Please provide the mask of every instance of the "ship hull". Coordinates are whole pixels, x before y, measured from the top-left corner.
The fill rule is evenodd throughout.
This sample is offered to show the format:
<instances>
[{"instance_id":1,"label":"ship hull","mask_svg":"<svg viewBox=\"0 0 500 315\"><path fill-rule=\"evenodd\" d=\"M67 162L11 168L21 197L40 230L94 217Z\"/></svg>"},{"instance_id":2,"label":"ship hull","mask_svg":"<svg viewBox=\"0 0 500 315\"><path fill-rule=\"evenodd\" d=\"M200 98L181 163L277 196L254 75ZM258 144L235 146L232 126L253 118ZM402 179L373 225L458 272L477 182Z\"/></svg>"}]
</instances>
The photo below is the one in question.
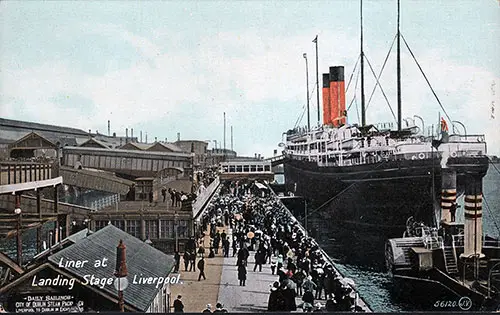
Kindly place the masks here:
<instances>
[{"instance_id":1,"label":"ship hull","mask_svg":"<svg viewBox=\"0 0 500 315\"><path fill-rule=\"evenodd\" d=\"M400 237L406 226L406 220L411 216L427 225L435 225L439 219L439 205L441 186L441 159L387 161L382 163L339 167L320 167L314 162L303 161L287 158L284 163L286 189L298 196L302 196L308 200L309 215L319 214L322 220L326 220L335 225L348 229L376 231L390 237ZM488 159L484 158L450 158L447 165L457 170L457 194L463 193L466 173L472 172L484 175L488 167Z\"/></svg>"}]
</instances>

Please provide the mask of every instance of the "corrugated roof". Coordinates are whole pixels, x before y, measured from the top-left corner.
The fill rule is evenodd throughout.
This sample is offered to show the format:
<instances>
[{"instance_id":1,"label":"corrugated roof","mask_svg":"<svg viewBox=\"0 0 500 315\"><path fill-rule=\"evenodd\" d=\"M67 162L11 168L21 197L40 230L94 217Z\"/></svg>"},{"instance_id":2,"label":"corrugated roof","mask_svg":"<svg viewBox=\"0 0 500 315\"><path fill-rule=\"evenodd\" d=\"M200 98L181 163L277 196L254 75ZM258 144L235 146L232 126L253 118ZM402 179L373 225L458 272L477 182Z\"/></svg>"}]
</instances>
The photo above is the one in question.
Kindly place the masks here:
<instances>
[{"instance_id":1,"label":"corrugated roof","mask_svg":"<svg viewBox=\"0 0 500 315\"><path fill-rule=\"evenodd\" d=\"M116 250L121 238L126 246L126 256L129 286L124 291L124 297L125 303L145 312L148 309L161 287L156 288L156 284L133 284L134 276L147 278L151 277L155 278L168 276L174 265L174 260L172 255L167 255L142 241L123 231L111 225L107 226L85 238L73 245L60 251L49 257L49 261L57 266L60 261L74 260L89 261L80 268L71 267L67 268L63 268L76 277L84 281L84 275L93 275L98 278L114 278L116 255ZM117 298L117 291L113 285L105 285L103 291ZM106 267L94 267L94 262L107 257L108 263Z\"/></svg>"},{"instance_id":2,"label":"corrugated roof","mask_svg":"<svg viewBox=\"0 0 500 315\"><path fill-rule=\"evenodd\" d=\"M81 135L85 135L88 133L82 130L74 128L57 126L32 122L21 121L2 118L0 118L0 126L6 126L18 128L23 128L35 131L48 131L66 133Z\"/></svg>"},{"instance_id":3,"label":"corrugated roof","mask_svg":"<svg viewBox=\"0 0 500 315\"><path fill-rule=\"evenodd\" d=\"M111 146L107 144L102 141L99 140L95 138L91 138L89 139L78 146L83 146L90 143L95 143L103 148L109 149L110 147Z\"/></svg>"},{"instance_id":4,"label":"corrugated roof","mask_svg":"<svg viewBox=\"0 0 500 315\"><path fill-rule=\"evenodd\" d=\"M151 145L152 144L143 143L133 142L129 142L119 147L119 149L124 148L122 147L133 146L136 148L140 150L144 150L148 149Z\"/></svg>"},{"instance_id":5,"label":"corrugated roof","mask_svg":"<svg viewBox=\"0 0 500 315\"><path fill-rule=\"evenodd\" d=\"M169 150L173 152L183 152L183 150L179 147L173 143L163 142L156 142L152 144L147 150L152 150L156 145L160 145Z\"/></svg>"}]
</instances>

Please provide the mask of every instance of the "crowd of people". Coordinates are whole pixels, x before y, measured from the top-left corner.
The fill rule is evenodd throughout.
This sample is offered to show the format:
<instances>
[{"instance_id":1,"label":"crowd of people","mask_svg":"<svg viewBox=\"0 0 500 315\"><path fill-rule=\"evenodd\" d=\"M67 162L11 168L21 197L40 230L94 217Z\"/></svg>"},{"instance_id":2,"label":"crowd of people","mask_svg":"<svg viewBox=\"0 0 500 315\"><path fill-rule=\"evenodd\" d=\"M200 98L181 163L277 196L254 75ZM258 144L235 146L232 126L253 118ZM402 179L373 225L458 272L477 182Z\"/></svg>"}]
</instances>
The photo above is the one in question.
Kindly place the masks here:
<instances>
[{"instance_id":1,"label":"crowd of people","mask_svg":"<svg viewBox=\"0 0 500 315\"><path fill-rule=\"evenodd\" d=\"M218 252L219 246L222 245L223 254L227 257L232 243L232 257L237 256L239 286L246 286L248 259L252 254L254 258L253 272L262 272L262 265L270 263L272 275L276 274L277 280L270 285L270 293L267 311L295 311L299 306L305 311L363 311L355 302L355 294L348 280L341 278L313 239L307 236L302 228L271 192L252 182L224 182L202 216L202 231L210 230L211 244L209 258ZM217 226L232 229L232 241L226 234L215 231ZM318 300L325 300L325 303L318 303ZM298 297L301 302L297 305L296 301Z\"/></svg>"}]
</instances>

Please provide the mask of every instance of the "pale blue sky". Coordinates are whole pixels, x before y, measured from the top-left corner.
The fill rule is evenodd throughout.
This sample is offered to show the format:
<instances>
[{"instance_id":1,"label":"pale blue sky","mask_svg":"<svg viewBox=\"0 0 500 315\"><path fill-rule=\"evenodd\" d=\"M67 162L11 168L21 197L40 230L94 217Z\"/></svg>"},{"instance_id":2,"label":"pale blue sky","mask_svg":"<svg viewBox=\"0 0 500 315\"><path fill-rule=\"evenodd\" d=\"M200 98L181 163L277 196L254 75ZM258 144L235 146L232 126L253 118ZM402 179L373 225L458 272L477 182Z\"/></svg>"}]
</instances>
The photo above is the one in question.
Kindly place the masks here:
<instances>
[{"instance_id":1,"label":"pale blue sky","mask_svg":"<svg viewBox=\"0 0 500 315\"><path fill-rule=\"evenodd\" d=\"M312 40L318 33L320 77L330 66L345 65L346 79L350 76L359 53L359 0L312 1L145 1L0 1L0 113L2 117L75 127L107 133L107 119L111 120L112 133L125 134L125 128L134 128L134 135L147 132L150 142L155 138L174 140L178 131L183 139L217 140L220 144L223 138L223 111L227 116L226 147L230 146L229 126L234 125L234 149L241 155L262 154L269 157L280 141L282 132L293 127L306 102L304 51L308 54L311 93L315 83L315 52ZM401 30L451 117L466 124L468 133L486 133L490 153L500 155L500 3L496 0L402 1ZM396 0L364 1L365 53L378 74L396 32ZM403 117L421 115L429 124L437 121L438 113L442 112L407 51L403 45ZM377 91L367 113L369 123L392 121L392 116L381 94ZM381 80L392 106L396 108L395 79L395 53L394 49ZM367 99L373 87L374 80L367 65L366 72ZM311 122L316 123L316 95L311 99ZM354 104L349 113L349 122L357 122L358 118ZM346 98L349 103L353 97L354 83ZM491 118L492 101L495 101L495 119Z\"/></svg>"}]
</instances>

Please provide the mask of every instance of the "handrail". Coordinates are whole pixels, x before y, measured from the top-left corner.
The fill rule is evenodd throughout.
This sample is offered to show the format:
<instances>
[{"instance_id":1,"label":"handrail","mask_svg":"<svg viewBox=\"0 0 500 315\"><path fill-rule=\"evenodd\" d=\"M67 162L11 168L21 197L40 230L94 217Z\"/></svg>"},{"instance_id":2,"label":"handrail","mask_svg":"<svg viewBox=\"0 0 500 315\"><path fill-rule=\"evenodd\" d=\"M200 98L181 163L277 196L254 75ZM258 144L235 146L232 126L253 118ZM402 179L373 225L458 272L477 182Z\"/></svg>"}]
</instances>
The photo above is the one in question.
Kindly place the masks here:
<instances>
[{"instance_id":1,"label":"handrail","mask_svg":"<svg viewBox=\"0 0 500 315\"><path fill-rule=\"evenodd\" d=\"M443 238L440 236L429 236L431 235L424 237L424 244L425 248L431 250L439 248L443 248Z\"/></svg>"},{"instance_id":2,"label":"handrail","mask_svg":"<svg viewBox=\"0 0 500 315\"><path fill-rule=\"evenodd\" d=\"M461 247L464 246L464 235L462 234L458 234L460 235L452 235L452 239L453 247L457 247L457 246Z\"/></svg>"},{"instance_id":3,"label":"handrail","mask_svg":"<svg viewBox=\"0 0 500 315\"><path fill-rule=\"evenodd\" d=\"M212 195L215 190L219 187L220 181L219 177L217 177L208 185L210 186L206 187L205 191L199 194L193 202L192 205L193 216L195 219L198 215L198 213L206 202Z\"/></svg>"}]
</instances>

